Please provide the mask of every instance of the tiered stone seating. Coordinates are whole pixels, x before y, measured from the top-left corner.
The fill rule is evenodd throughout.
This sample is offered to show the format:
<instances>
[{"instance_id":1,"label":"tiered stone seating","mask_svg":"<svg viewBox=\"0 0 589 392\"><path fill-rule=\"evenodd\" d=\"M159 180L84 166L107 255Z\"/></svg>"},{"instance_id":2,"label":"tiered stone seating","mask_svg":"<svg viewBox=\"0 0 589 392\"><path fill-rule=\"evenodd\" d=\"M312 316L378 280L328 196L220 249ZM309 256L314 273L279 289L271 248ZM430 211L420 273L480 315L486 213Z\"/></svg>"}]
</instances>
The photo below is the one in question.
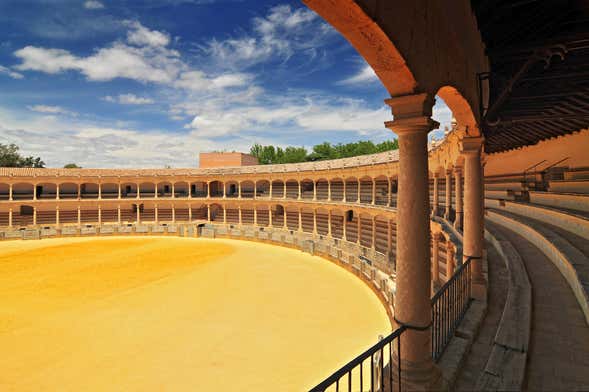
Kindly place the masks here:
<instances>
[{"instance_id":1,"label":"tiered stone seating","mask_svg":"<svg viewBox=\"0 0 589 392\"><path fill-rule=\"evenodd\" d=\"M556 218L560 212L552 210L540 212L538 207L529 206L522 204L517 205L510 205L508 209L503 206L498 206L487 211L487 219L510 229L523 235L532 243L541 250L558 269L565 279L576 297L588 323L589 323L589 252L589 221L579 218L574 222L567 223L562 217Z\"/></svg>"},{"instance_id":2,"label":"tiered stone seating","mask_svg":"<svg viewBox=\"0 0 589 392\"><path fill-rule=\"evenodd\" d=\"M352 242L356 242L358 238L358 217L356 216L355 215L351 221L346 221L346 237L347 241Z\"/></svg>"},{"instance_id":3,"label":"tiered stone seating","mask_svg":"<svg viewBox=\"0 0 589 392\"><path fill-rule=\"evenodd\" d=\"M41 225L46 224L54 224L56 219L56 211L54 210L38 210L37 213L37 224Z\"/></svg>"},{"instance_id":4,"label":"tiered stone seating","mask_svg":"<svg viewBox=\"0 0 589 392\"><path fill-rule=\"evenodd\" d=\"M258 209L257 212L257 224L261 226L268 226L269 224L269 212L268 210Z\"/></svg>"}]
</instances>

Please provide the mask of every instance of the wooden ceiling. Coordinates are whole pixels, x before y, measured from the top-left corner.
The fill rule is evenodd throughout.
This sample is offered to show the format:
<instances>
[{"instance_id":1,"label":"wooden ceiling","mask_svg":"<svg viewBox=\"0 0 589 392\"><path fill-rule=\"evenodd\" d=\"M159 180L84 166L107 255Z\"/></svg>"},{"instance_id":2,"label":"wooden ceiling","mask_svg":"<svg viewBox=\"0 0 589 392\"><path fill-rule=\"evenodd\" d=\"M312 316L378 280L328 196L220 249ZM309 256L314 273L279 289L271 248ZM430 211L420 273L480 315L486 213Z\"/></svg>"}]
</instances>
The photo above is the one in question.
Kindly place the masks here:
<instances>
[{"instance_id":1,"label":"wooden ceiling","mask_svg":"<svg viewBox=\"0 0 589 392\"><path fill-rule=\"evenodd\" d=\"M542 140L575 132L589 127L589 0L470 0L472 4L490 61L491 73L480 75L482 92L488 84L489 102L480 107L483 114L482 128L486 141L485 150L490 153L503 151L537 143Z\"/></svg>"}]
</instances>

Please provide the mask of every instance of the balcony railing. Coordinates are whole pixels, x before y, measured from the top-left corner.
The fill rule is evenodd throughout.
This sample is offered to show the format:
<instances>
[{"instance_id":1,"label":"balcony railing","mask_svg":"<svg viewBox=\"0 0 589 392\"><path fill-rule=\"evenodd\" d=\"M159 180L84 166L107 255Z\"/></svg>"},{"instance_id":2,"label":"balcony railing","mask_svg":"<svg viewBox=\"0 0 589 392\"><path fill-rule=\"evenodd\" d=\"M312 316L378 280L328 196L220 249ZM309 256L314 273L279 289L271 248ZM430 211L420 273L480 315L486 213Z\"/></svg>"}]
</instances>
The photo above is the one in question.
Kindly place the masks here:
<instances>
[{"instance_id":1,"label":"balcony railing","mask_svg":"<svg viewBox=\"0 0 589 392\"><path fill-rule=\"evenodd\" d=\"M315 387L309 392L340 391L368 391L372 392L401 391L401 342L401 338L404 332L412 327L404 326L397 329L338 370ZM432 357L436 362L440 358L465 314L471 302L471 261L480 257L470 257L459 266L453 276L440 289L433 297L431 301L432 305Z\"/></svg>"}]
</instances>

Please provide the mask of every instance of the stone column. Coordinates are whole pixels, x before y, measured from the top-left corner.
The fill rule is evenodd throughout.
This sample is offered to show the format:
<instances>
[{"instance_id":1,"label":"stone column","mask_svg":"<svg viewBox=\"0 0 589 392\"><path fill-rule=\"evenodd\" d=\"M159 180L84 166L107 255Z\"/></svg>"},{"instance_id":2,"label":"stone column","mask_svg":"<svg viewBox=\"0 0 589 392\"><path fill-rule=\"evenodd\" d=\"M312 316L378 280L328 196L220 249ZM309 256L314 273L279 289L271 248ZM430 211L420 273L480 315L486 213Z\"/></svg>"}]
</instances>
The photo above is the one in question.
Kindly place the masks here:
<instances>
[{"instance_id":1,"label":"stone column","mask_svg":"<svg viewBox=\"0 0 589 392\"><path fill-rule=\"evenodd\" d=\"M77 194L77 198L78 200L81 199L81 184L76 184L78 185ZM120 188L119 190L119 199L120 197Z\"/></svg>"},{"instance_id":2,"label":"stone column","mask_svg":"<svg viewBox=\"0 0 589 392\"><path fill-rule=\"evenodd\" d=\"M56 200L59 200L60 198L60 184L58 184L60 183L56 184Z\"/></svg>"},{"instance_id":3,"label":"stone column","mask_svg":"<svg viewBox=\"0 0 589 392\"><path fill-rule=\"evenodd\" d=\"M269 206L268 212L269 214L269 222L268 226L271 227L273 226L272 219L272 208L270 204Z\"/></svg>"},{"instance_id":4,"label":"stone column","mask_svg":"<svg viewBox=\"0 0 589 392\"><path fill-rule=\"evenodd\" d=\"M302 232L302 213L300 208L299 207L298 214L298 231L301 232Z\"/></svg>"},{"instance_id":5,"label":"stone column","mask_svg":"<svg viewBox=\"0 0 589 392\"><path fill-rule=\"evenodd\" d=\"M238 220L240 227L242 224L242 216L241 205L239 205L238 208Z\"/></svg>"},{"instance_id":6,"label":"stone column","mask_svg":"<svg viewBox=\"0 0 589 392\"><path fill-rule=\"evenodd\" d=\"M357 182L358 183L357 194L357 198L356 202L359 203L361 202L361 181L359 178Z\"/></svg>"},{"instance_id":7,"label":"stone column","mask_svg":"<svg viewBox=\"0 0 589 392\"><path fill-rule=\"evenodd\" d=\"M136 209L136 222L138 225L141 221L140 210L140 206L138 203L136 206L137 211Z\"/></svg>"},{"instance_id":8,"label":"stone column","mask_svg":"<svg viewBox=\"0 0 589 392\"><path fill-rule=\"evenodd\" d=\"M189 223L192 222L192 209L191 205L188 206L189 218Z\"/></svg>"},{"instance_id":9,"label":"stone column","mask_svg":"<svg viewBox=\"0 0 589 392\"><path fill-rule=\"evenodd\" d=\"M387 208L391 206L392 198L392 183L390 177L387 176L388 186L387 204Z\"/></svg>"},{"instance_id":10,"label":"stone column","mask_svg":"<svg viewBox=\"0 0 589 392\"><path fill-rule=\"evenodd\" d=\"M316 194L317 188L317 181L315 180L313 180L313 201L316 201L317 199L317 192Z\"/></svg>"},{"instance_id":11,"label":"stone column","mask_svg":"<svg viewBox=\"0 0 589 392\"><path fill-rule=\"evenodd\" d=\"M226 206L223 206L223 223L225 224L227 223L226 214Z\"/></svg>"},{"instance_id":12,"label":"stone column","mask_svg":"<svg viewBox=\"0 0 589 392\"><path fill-rule=\"evenodd\" d=\"M241 182L242 181L238 182L238 199L241 199L242 197L241 186Z\"/></svg>"},{"instance_id":13,"label":"stone column","mask_svg":"<svg viewBox=\"0 0 589 392\"><path fill-rule=\"evenodd\" d=\"M387 258L391 258L390 257L392 250L392 227L390 219L387 222Z\"/></svg>"},{"instance_id":14,"label":"stone column","mask_svg":"<svg viewBox=\"0 0 589 392\"><path fill-rule=\"evenodd\" d=\"M287 212L285 206L283 209L283 227L284 229L288 229L287 220Z\"/></svg>"},{"instance_id":15,"label":"stone column","mask_svg":"<svg viewBox=\"0 0 589 392\"><path fill-rule=\"evenodd\" d=\"M331 223L331 210L328 210L328 229L327 236L331 237L332 236Z\"/></svg>"},{"instance_id":16,"label":"stone column","mask_svg":"<svg viewBox=\"0 0 589 392\"><path fill-rule=\"evenodd\" d=\"M101 200L102 198L101 183L98 183L98 199Z\"/></svg>"},{"instance_id":17,"label":"stone column","mask_svg":"<svg viewBox=\"0 0 589 392\"><path fill-rule=\"evenodd\" d=\"M356 218L357 220L357 238L356 242L357 244L361 244L361 237L362 229L360 215L358 214Z\"/></svg>"},{"instance_id":18,"label":"stone column","mask_svg":"<svg viewBox=\"0 0 589 392\"><path fill-rule=\"evenodd\" d=\"M33 210L33 225L36 225L37 223L37 207L34 207Z\"/></svg>"},{"instance_id":19,"label":"stone column","mask_svg":"<svg viewBox=\"0 0 589 392\"><path fill-rule=\"evenodd\" d=\"M283 183L283 197L281 198L286 199L287 197L287 185L286 181L284 182Z\"/></svg>"},{"instance_id":20,"label":"stone column","mask_svg":"<svg viewBox=\"0 0 589 392\"><path fill-rule=\"evenodd\" d=\"M227 183L223 182L223 194L222 198L225 199L226 199L226 184Z\"/></svg>"},{"instance_id":21,"label":"stone column","mask_svg":"<svg viewBox=\"0 0 589 392\"><path fill-rule=\"evenodd\" d=\"M347 183L346 179L343 179L343 202L345 203L347 202L346 185L346 181Z\"/></svg>"},{"instance_id":22,"label":"stone column","mask_svg":"<svg viewBox=\"0 0 589 392\"><path fill-rule=\"evenodd\" d=\"M316 210L313 210L313 234L316 235L317 233L317 215Z\"/></svg>"},{"instance_id":23,"label":"stone column","mask_svg":"<svg viewBox=\"0 0 589 392\"><path fill-rule=\"evenodd\" d=\"M372 199L371 204L374 205L376 204L376 179L373 178L372 181Z\"/></svg>"},{"instance_id":24,"label":"stone column","mask_svg":"<svg viewBox=\"0 0 589 392\"><path fill-rule=\"evenodd\" d=\"M257 209L255 205L254 207L254 211L253 209L254 215L254 225L257 225Z\"/></svg>"},{"instance_id":25,"label":"stone column","mask_svg":"<svg viewBox=\"0 0 589 392\"><path fill-rule=\"evenodd\" d=\"M118 199L121 199L121 185L122 184L118 183Z\"/></svg>"},{"instance_id":26,"label":"stone column","mask_svg":"<svg viewBox=\"0 0 589 392\"><path fill-rule=\"evenodd\" d=\"M409 328L403 335L401 349L402 382L407 390L435 390L441 387L441 373L434 365L431 354L431 275L428 163L428 153L427 148L428 132L440 125L430 118L434 101L433 96L426 94L417 94L391 98L385 102L391 106L395 121L386 122L386 126L398 135L399 151L397 226L402 229L397 232L396 270L397 274L395 305L395 319L397 328L404 325Z\"/></svg>"},{"instance_id":27,"label":"stone column","mask_svg":"<svg viewBox=\"0 0 589 392\"><path fill-rule=\"evenodd\" d=\"M172 198L175 198L175 185L173 182L171 185L172 194Z\"/></svg>"},{"instance_id":28,"label":"stone column","mask_svg":"<svg viewBox=\"0 0 589 392\"><path fill-rule=\"evenodd\" d=\"M454 172L455 179L456 199L456 203L455 201L456 206L454 226L456 229L460 230L462 229L463 211L462 185L462 167L455 167Z\"/></svg>"},{"instance_id":29,"label":"stone column","mask_svg":"<svg viewBox=\"0 0 589 392\"><path fill-rule=\"evenodd\" d=\"M273 198L273 181L271 180L268 182L270 183L269 188L269 197L272 198Z\"/></svg>"},{"instance_id":30,"label":"stone column","mask_svg":"<svg viewBox=\"0 0 589 392\"><path fill-rule=\"evenodd\" d=\"M155 190L154 197L156 199L158 199L158 185L156 182L155 186Z\"/></svg>"},{"instance_id":31,"label":"stone column","mask_svg":"<svg viewBox=\"0 0 589 392\"><path fill-rule=\"evenodd\" d=\"M37 199L37 184L35 184L37 183L33 184L33 200L36 201Z\"/></svg>"},{"instance_id":32,"label":"stone column","mask_svg":"<svg viewBox=\"0 0 589 392\"><path fill-rule=\"evenodd\" d=\"M81 208L79 205L77 208L77 221L79 227L81 224Z\"/></svg>"},{"instance_id":33,"label":"stone column","mask_svg":"<svg viewBox=\"0 0 589 392\"><path fill-rule=\"evenodd\" d=\"M211 221L211 210L210 205L207 205L207 221Z\"/></svg>"},{"instance_id":34,"label":"stone column","mask_svg":"<svg viewBox=\"0 0 589 392\"><path fill-rule=\"evenodd\" d=\"M439 175L438 173L434 173L433 178L434 176L433 187L433 201L432 212L432 216L437 216L439 211Z\"/></svg>"},{"instance_id":35,"label":"stone column","mask_svg":"<svg viewBox=\"0 0 589 392\"><path fill-rule=\"evenodd\" d=\"M465 137L462 142L462 154L464 157L464 175L465 179L464 202L463 257L465 261L469 256L482 258L483 254L484 240L483 231L484 227L483 186L481 159L482 138L470 137ZM471 268L472 280L472 293L475 298L483 300L486 296L486 291L482 268L482 259L473 259Z\"/></svg>"},{"instance_id":36,"label":"stone column","mask_svg":"<svg viewBox=\"0 0 589 392\"><path fill-rule=\"evenodd\" d=\"M208 181L204 184L206 184L206 194L205 196L208 200L211 196L210 189L210 181Z\"/></svg>"},{"instance_id":37,"label":"stone column","mask_svg":"<svg viewBox=\"0 0 589 392\"><path fill-rule=\"evenodd\" d=\"M449 221L451 216L452 202L452 170L448 169L445 173L445 208L444 219Z\"/></svg>"},{"instance_id":38,"label":"stone column","mask_svg":"<svg viewBox=\"0 0 589 392\"><path fill-rule=\"evenodd\" d=\"M257 199L257 181L254 181L254 193L253 198L254 200Z\"/></svg>"},{"instance_id":39,"label":"stone column","mask_svg":"<svg viewBox=\"0 0 589 392\"><path fill-rule=\"evenodd\" d=\"M13 184L9 184L9 201L13 201Z\"/></svg>"},{"instance_id":40,"label":"stone column","mask_svg":"<svg viewBox=\"0 0 589 392\"><path fill-rule=\"evenodd\" d=\"M119 204L117 207L117 219L119 226L121 223L121 208Z\"/></svg>"},{"instance_id":41,"label":"stone column","mask_svg":"<svg viewBox=\"0 0 589 392\"><path fill-rule=\"evenodd\" d=\"M456 267L455 252L454 247L451 241L447 241L446 253L447 275L447 279L449 280L454 274Z\"/></svg>"},{"instance_id":42,"label":"stone column","mask_svg":"<svg viewBox=\"0 0 589 392\"><path fill-rule=\"evenodd\" d=\"M331 192L331 182L330 180L326 180L328 181L328 201L330 202L332 201Z\"/></svg>"},{"instance_id":43,"label":"stone column","mask_svg":"<svg viewBox=\"0 0 589 392\"><path fill-rule=\"evenodd\" d=\"M159 223L159 213L158 206L157 203L154 207L155 220L156 224Z\"/></svg>"},{"instance_id":44,"label":"stone column","mask_svg":"<svg viewBox=\"0 0 589 392\"><path fill-rule=\"evenodd\" d=\"M101 225L102 223L102 214L101 207L99 204L98 209L98 224Z\"/></svg>"},{"instance_id":45,"label":"stone column","mask_svg":"<svg viewBox=\"0 0 589 392\"><path fill-rule=\"evenodd\" d=\"M434 233L432 239L432 293L434 293L437 288L439 284L439 255L438 251L439 243L439 233Z\"/></svg>"},{"instance_id":46,"label":"stone column","mask_svg":"<svg viewBox=\"0 0 589 392\"><path fill-rule=\"evenodd\" d=\"M137 190L136 199L140 199L140 184L138 183L135 185L137 186Z\"/></svg>"},{"instance_id":47,"label":"stone column","mask_svg":"<svg viewBox=\"0 0 589 392\"><path fill-rule=\"evenodd\" d=\"M302 196L302 188L301 181L298 181L298 198L296 199L301 200Z\"/></svg>"},{"instance_id":48,"label":"stone column","mask_svg":"<svg viewBox=\"0 0 589 392\"><path fill-rule=\"evenodd\" d=\"M10 208L9 211L9 227L12 228L13 224L13 208Z\"/></svg>"}]
</instances>

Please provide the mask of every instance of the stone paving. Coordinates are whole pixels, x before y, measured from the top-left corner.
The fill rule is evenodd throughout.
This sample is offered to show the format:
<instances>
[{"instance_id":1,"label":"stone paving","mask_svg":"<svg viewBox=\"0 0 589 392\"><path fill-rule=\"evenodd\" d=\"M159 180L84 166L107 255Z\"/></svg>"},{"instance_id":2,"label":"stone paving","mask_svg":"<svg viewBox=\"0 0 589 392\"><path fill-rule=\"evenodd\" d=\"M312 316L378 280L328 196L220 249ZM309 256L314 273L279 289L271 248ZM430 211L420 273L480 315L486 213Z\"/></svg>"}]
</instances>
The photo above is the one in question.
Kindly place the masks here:
<instances>
[{"instance_id":1,"label":"stone paving","mask_svg":"<svg viewBox=\"0 0 589 392\"><path fill-rule=\"evenodd\" d=\"M524 387L528 390L573 391L589 390L589 327L585 322L583 314L569 286L558 270L540 250L520 235L505 229L501 229L523 259L533 288L533 304L530 346Z\"/></svg>"},{"instance_id":2,"label":"stone paving","mask_svg":"<svg viewBox=\"0 0 589 392\"><path fill-rule=\"evenodd\" d=\"M471 346L471 350L466 359L463 367L458 375L454 389L458 391L470 391L474 389L478 379L484 369L491 351L498 324L502 314L506 299L507 291L507 272L504 263L496 251L491 245L487 243L488 255L488 270L490 285L488 296L487 312L476 339Z\"/></svg>"}]
</instances>

